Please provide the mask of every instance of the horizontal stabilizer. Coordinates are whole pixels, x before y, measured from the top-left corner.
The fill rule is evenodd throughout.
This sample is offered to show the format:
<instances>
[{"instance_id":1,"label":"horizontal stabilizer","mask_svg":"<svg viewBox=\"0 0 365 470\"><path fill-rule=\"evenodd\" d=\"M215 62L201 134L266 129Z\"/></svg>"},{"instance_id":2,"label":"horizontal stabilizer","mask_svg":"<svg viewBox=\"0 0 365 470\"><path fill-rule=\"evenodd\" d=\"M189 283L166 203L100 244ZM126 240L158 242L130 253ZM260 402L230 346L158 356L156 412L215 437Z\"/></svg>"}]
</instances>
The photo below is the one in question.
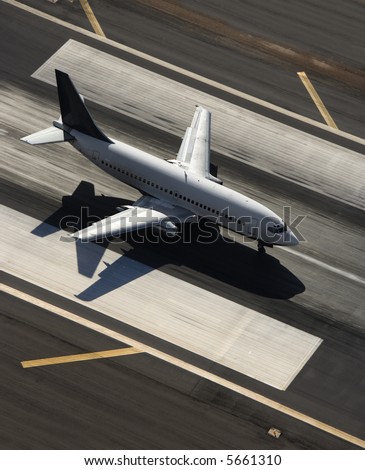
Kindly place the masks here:
<instances>
[{"instance_id":1,"label":"horizontal stabilizer","mask_svg":"<svg viewBox=\"0 0 365 470\"><path fill-rule=\"evenodd\" d=\"M44 144L57 143L66 141L73 140L72 136L62 129L53 126L24 137L21 140L33 145Z\"/></svg>"}]
</instances>

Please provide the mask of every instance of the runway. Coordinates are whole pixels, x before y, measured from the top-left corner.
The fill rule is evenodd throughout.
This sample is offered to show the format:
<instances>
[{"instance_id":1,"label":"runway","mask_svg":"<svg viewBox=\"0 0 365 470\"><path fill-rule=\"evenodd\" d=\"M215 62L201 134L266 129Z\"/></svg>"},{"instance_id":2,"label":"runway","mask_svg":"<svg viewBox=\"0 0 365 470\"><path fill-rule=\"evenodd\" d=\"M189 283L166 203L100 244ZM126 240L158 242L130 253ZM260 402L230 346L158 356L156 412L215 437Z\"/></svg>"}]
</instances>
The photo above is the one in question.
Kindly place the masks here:
<instances>
[{"instance_id":1,"label":"runway","mask_svg":"<svg viewBox=\"0 0 365 470\"><path fill-rule=\"evenodd\" d=\"M1 130L1 177L2 227L7 227L9 236L2 240L3 283L92 319L108 328L112 327L166 353L312 417L361 440L365 438L363 407L364 383L362 375L364 356L364 274L362 190L357 167L359 143L349 143L342 155L354 159L354 168L345 176L349 189L340 188L342 170L329 172L336 179L334 195L323 183L324 169L318 182L321 191L306 184L314 179L295 181L295 173L288 175L265 169L264 159L259 165L237 157L225 149L234 133L225 132L227 141L217 138L213 159L225 184L260 200L276 210L291 204L294 216L306 215L300 227L307 240L298 251L273 250L259 263L253 246L220 241L202 248L196 244L170 246L160 243L143 243L130 239L106 249L93 244L78 258L73 246L58 241L62 233L57 226L62 217L78 214L85 203L95 214L108 215L124 200L134 200L139 194L96 169L72 149L64 146L24 147L18 138L47 126L58 114L55 87L29 77L68 42L71 32L19 11L15 12L27 24L22 35L11 43L11 50L3 50L0 124ZM55 366L26 371L20 368L19 361L122 347L119 343L58 318L5 294L1 317L4 324L4 384L1 390L5 411L4 448L314 448L352 448L360 444L327 433L199 377L147 355L142 355ZM177 151L190 103L177 114L177 121L151 121L152 111L144 110L142 94L138 103L130 101L125 115L115 96L105 99L107 108L91 102L90 109L106 133L165 158ZM276 362L287 376L276 382L246 368L249 351L245 337L244 313L253 315L253 324L258 327L262 318L265 331L278 332L267 337L267 345L291 356L283 335L282 348L278 347L281 326L286 324L285 334L297 333L308 339L314 338L311 348L299 354L300 367L293 365L292 374L281 356ZM113 55L110 60L125 60L115 51L77 33L71 33L79 55L88 48ZM2 35L9 40L12 10L3 4ZM327 148L341 155L341 149L329 137L324 141L315 139L321 150ZM272 424L285 430L277 441L266 434ZM23 45L31 41L34 54L30 60ZM58 410L47 397L57 389ZM15 434L17 423L26 419L28 427ZM84 95L97 91L89 78ZM53 436L46 431L55 420L59 423ZM48 42L43 41L44 27L48 29ZM256 122L271 124L261 115ZM33 21L40 33L31 33ZM263 356L262 366L268 365L268 356ZM107 314L118 305L118 314ZM103 429L102 438L97 428L100 422ZM299 133L298 124L289 132ZM351 194L351 183L359 187ZM18 383L16 396L10 392ZM80 433L87 422L87 433ZM193 85L187 79L184 88Z\"/></svg>"},{"instance_id":2,"label":"runway","mask_svg":"<svg viewBox=\"0 0 365 470\"><path fill-rule=\"evenodd\" d=\"M213 21L213 31L205 28L204 24L185 22L175 16L164 13L164 5L172 2L159 0L121 1L109 1L107 8L102 0L91 0L93 10L107 38L203 76L303 116L322 122L321 118L297 76L297 72L306 68L306 64L294 64L289 56L286 60L262 52L257 46L249 47L230 38L233 31L251 34L255 37L267 39L274 50L282 47L301 52L301 55L335 63L355 70L361 78L364 51L362 39L362 6L357 2L348 3L344 0L336 0L329 10L327 2L287 2L280 0L273 6L262 0L254 2L230 2L228 7L223 6L217 1L204 0L197 2L184 2L185 10L202 15L209 21ZM363 89L353 89L326 75L306 70L314 80L317 89L340 129L365 138L365 124L362 107ZM26 0L24 3L93 32L93 30L78 2L69 3L63 0L55 4ZM225 34L220 35L214 22L224 23ZM244 106L261 113L260 107L246 102Z\"/></svg>"}]
</instances>

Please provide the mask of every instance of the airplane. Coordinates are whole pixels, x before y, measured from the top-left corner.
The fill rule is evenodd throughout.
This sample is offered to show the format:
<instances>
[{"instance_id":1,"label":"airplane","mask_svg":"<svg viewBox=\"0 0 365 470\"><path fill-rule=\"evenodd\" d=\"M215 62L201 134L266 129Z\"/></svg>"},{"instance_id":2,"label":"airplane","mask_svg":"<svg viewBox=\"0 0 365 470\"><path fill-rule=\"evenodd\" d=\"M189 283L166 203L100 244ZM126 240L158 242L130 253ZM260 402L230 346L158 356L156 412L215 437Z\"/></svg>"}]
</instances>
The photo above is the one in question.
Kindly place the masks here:
<instances>
[{"instance_id":1,"label":"airplane","mask_svg":"<svg viewBox=\"0 0 365 470\"><path fill-rule=\"evenodd\" d=\"M206 219L239 234L257 241L259 253L265 253L265 247L298 245L299 241L284 221L271 210L260 203L223 185L221 180L210 173L210 145L211 113L202 106L197 106L191 123L187 129L176 157L167 161L109 137L100 129L91 116L84 102L84 97L79 94L68 74L59 70L55 70L61 117L50 127L20 139L32 145L68 142L98 167L119 180L139 190L142 196L131 205L117 208L118 212L70 235L75 239L87 242L114 237L136 230L155 227L171 236L177 235L180 224Z\"/></svg>"}]
</instances>

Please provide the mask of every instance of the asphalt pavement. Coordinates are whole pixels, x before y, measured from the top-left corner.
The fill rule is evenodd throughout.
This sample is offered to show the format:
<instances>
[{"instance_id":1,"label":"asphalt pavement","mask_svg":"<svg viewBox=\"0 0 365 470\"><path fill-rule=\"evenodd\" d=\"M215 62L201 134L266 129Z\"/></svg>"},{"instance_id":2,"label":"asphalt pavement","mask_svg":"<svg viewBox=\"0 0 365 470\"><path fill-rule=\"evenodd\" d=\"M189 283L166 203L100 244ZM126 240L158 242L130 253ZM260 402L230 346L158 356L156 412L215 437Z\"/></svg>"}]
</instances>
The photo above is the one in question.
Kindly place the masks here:
<instances>
[{"instance_id":1,"label":"asphalt pavement","mask_svg":"<svg viewBox=\"0 0 365 470\"><path fill-rule=\"evenodd\" d=\"M0 389L2 407L1 448L250 448L295 449L299 448L348 449L356 446L156 359L143 355L23 370L20 360L117 347L121 345L2 293L1 322L2 383ZM323 344L284 393L149 335L128 325L111 325L138 338L304 413L360 438L365 439L364 390L363 369L365 350L363 310L364 220L362 211L220 154L214 154L213 159L225 184L271 204L275 209L289 202L298 213L307 215L302 229L308 239L300 255L276 249L259 262L253 246L218 242L203 249L195 244L177 247L160 244L138 245L129 240L128 257L167 274L322 338ZM129 56L106 45L1 3L1 37L8 46L0 51L2 108L13 102L12 116L1 114L1 190L1 204L57 228L62 216L80 211L80 199L71 196L82 180L91 191L84 193L81 200L106 215L115 208L116 199L134 200L137 193L96 170L81 156L60 146L50 148L26 147L18 140L30 127L36 131L44 118L57 112L55 89L30 78L31 74L71 37L94 47L125 58ZM104 27L109 36L119 41L120 30L134 47L141 45L151 53L179 61L185 68L193 68L214 78L236 87L243 65L237 66L237 51L229 47L218 55L216 43L202 41L197 32L187 37L185 26L173 20L163 23L164 41L177 46L167 54L157 43L140 36L138 41L122 24L125 20L133 31L130 13L138 26L139 6L126 8L119 17L112 3L108 9ZM179 138L92 103L90 107L103 129L164 158L177 151ZM111 326L110 322L87 305L83 306L4 272L2 282ZM59 2L58 14L88 27L77 6ZM343 129L355 133L362 127L360 114L343 119ZM153 31L159 18L156 12L145 10L144 32ZM245 90L268 100L274 95L265 95L268 84L249 90L249 79L245 76ZM293 98L296 112L305 114L299 86ZM284 431L278 441L266 434L272 424ZM288 96L287 92L278 95L276 103L283 107ZM343 89L331 88L331 93L341 96ZM275 61L271 67L285 74ZM287 82L283 78L280 89L287 90ZM269 77L269 73L255 71L261 77ZM346 98L356 93L346 90ZM95 1L96 14L101 3ZM359 105L358 95L353 110Z\"/></svg>"}]
</instances>

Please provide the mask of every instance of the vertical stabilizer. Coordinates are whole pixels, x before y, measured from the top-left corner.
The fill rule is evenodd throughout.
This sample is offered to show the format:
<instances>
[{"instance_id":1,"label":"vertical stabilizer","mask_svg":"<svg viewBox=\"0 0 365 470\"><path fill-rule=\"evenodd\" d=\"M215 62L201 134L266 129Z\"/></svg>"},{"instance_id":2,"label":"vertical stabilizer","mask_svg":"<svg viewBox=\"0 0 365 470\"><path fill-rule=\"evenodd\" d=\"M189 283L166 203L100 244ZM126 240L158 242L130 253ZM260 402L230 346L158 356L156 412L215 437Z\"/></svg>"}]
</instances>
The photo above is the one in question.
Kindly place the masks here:
<instances>
[{"instance_id":1,"label":"vertical stabilizer","mask_svg":"<svg viewBox=\"0 0 365 470\"><path fill-rule=\"evenodd\" d=\"M59 101L63 125L100 140L111 142L111 141L98 127L95 123L85 105L81 96L76 89L68 74L65 73L56 69L55 71L56 75Z\"/></svg>"}]
</instances>

